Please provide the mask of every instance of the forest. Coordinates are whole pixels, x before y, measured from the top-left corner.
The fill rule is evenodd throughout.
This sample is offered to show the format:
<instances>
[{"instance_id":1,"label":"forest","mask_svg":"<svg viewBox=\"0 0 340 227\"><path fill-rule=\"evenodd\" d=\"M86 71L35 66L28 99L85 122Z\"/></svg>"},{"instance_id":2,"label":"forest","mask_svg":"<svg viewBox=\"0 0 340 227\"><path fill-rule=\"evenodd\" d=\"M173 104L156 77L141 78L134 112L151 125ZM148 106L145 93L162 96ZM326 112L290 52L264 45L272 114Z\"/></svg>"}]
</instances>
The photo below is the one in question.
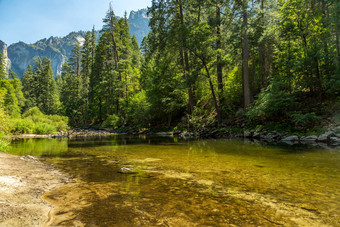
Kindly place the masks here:
<instances>
[{"instance_id":1,"label":"forest","mask_svg":"<svg viewBox=\"0 0 340 227\"><path fill-rule=\"evenodd\" d=\"M64 64L61 75L53 75L50 59L44 57L35 59L35 64L29 65L21 81L12 73L7 73L4 64L0 64L0 131L3 137L9 134L23 134L27 133L48 134L66 130L70 127L87 128L135 129L150 128L189 130L207 128L255 128L260 125L276 131L294 131L305 132L321 130L328 118L340 110L340 42L340 1L334 0L152 0L152 6L148 9L151 31L139 47L136 37L130 35L128 17L117 18L111 5L103 20L103 27L98 38L95 31L87 32L84 44L76 43L70 59ZM3 141L0 146L6 146Z\"/></svg>"}]
</instances>

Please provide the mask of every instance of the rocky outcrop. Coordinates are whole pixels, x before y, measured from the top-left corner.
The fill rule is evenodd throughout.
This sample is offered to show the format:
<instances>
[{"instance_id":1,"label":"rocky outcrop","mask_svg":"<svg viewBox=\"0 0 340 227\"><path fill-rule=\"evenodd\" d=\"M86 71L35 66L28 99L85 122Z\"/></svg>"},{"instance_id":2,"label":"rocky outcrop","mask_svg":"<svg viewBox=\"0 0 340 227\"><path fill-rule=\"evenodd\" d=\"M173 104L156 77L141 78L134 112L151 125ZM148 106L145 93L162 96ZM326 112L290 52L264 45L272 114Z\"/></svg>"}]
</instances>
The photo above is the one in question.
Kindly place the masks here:
<instances>
[{"instance_id":1,"label":"rocky outcrop","mask_svg":"<svg viewBox=\"0 0 340 227\"><path fill-rule=\"evenodd\" d=\"M317 140L321 142L328 142L330 138L330 137L334 136L334 133L331 131L327 131L329 132L326 132L323 134L319 136Z\"/></svg>"},{"instance_id":2,"label":"rocky outcrop","mask_svg":"<svg viewBox=\"0 0 340 227\"><path fill-rule=\"evenodd\" d=\"M39 57L47 57L51 60L51 64L54 75L60 74L62 66L67 59L71 56L71 52L73 47L76 42L83 43L85 35L85 32L71 32L68 36L61 38L56 37L52 37L45 39L40 40L33 44L27 44L23 42L16 43L9 46L8 51L8 55L12 62L12 70L21 78L26 70L29 64L31 65L34 64L34 58Z\"/></svg>"},{"instance_id":3,"label":"rocky outcrop","mask_svg":"<svg viewBox=\"0 0 340 227\"><path fill-rule=\"evenodd\" d=\"M288 136L290 137L286 137L281 140L283 141L299 141L299 137L297 136Z\"/></svg>"},{"instance_id":4,"label":"rocky outcrop","mask_svg":"<svg viewBox=\"0 0 340 227\"><path fill-rule=\"evenodd\" d=\"M8 51L7 44L0 40L0 53L1 53L4 60L4 64L6 69L7 69L7 73L8 71L11 67L11 61L8 57Z\"/></svg>"},{"instance_id":5,"label":"rocky outcrop","mask_svg":"<svg viewBox=\"0 0 340 227\"><path fill-rule=\"evenodd\" d=\"M135 35L138 41L139 45L141 45L143 38L148 35L150 31L149 22L150 18L147 15L147 9L144 9L136 11L131 11L129 17L130 27L130 31L131 35Z\"/></svg>"},{"instance_id":6,"label":"rocky outcrop","mask_svg":"<svg viewBox=\"0 0 340 227\"><path fill-rule=\"evenodd\" d=\"M36 45L29 45L22 42L18 43L14 44L9 47L9 56L12 62L12 70L21 78L27 69L28 65L34 64L34 58L38 58L47 57L51 60L52 69L55 75L61 72L61 68L66 59L67 58L56 49L51 46L46 46L44 49Z\"/></svg>"}]
</instances>

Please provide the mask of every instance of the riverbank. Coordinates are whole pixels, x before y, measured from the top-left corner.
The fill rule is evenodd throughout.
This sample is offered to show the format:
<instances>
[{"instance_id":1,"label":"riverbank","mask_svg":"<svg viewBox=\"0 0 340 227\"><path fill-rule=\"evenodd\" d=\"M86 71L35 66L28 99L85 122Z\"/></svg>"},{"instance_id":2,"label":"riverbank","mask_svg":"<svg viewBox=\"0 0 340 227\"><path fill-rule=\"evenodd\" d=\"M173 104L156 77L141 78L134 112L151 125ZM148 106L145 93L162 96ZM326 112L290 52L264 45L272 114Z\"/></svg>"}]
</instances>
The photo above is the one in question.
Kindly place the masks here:
<instances>
[{"instance_id":1,"label":"riverbank","mask_svg":"<svg viewBox=\"0 0 340 227\"><path fill-rule=\"evenodd\" d=\"M20 157L3 153L0 153L0 226L41 226L48 221L48 214L52 207L43 201L41 197L44 193L67 182L68 178L60 173L51 166L39 162L36 158L29 156L24 156Z\"/></svg>"},{"instance_id":2,"label":"riverbank","mask_svg":"<svg viewBox=\"0 0 340 227\"><path fill-rule=\"evenodd\" d=\"M226 127L209 127L201 129L177 130L166 130L140 129L121 129L115 130L116 133L120 133L136 135L140 134L145 135L168 136L175 136L183 138L201 138L205 139L210 138L215 138L220 139L224 138L228 139L233 138L242 138L250 140L266 142L273 143L284 143L292 145L297 143L315 145L320 145L321 147L332 146L340 146L340 122L339 122L324 129L318 133L302 133L280 132L269 130L263 127L259 127L255 129L236 128Z\"/></svg>"},{"instance_id":3,"label":"riverbank","mask_svg":"<svg viewBox=\"0 0 340 227\"><path fill-rule=\"evenodd\" d=\"M145 128L141 129L128 128L108 129L110 128L96 129L85 129L77 128L55 134L43 135L30 134L16 135L9 136L10 139L19 139L42 138L52 139L53 138L75 138L101 136L108 136L120 134L137 135L160 136L173 136L190 139L191 138L241 138L272 143L276 143L280 142L288 144L294 144L298 143L325 146L340 146L340 122L334 124L318 133L298 133L280 132L269 130L263 127L258 127L254 129L223 127L208 127L201 129L187 129L177 130Z\"/></svg>"},{"instance_id":4,"label":"riverbank","mask_svg":"<svg viewBox=\"0 0 340 227\"><path fill-rule=\"evenodd\" d=\"M78 137L95 136L104 136L113 135L117 134L117 133L111 130L105 129L101 130L89 129L70 129L72 130L64 131L60 131L59 133L53 134L40 135L38 134L28 134L12 135L7 138L12 139L44 139L63 138L74 138Z\"/></svg>"}]
</instances>

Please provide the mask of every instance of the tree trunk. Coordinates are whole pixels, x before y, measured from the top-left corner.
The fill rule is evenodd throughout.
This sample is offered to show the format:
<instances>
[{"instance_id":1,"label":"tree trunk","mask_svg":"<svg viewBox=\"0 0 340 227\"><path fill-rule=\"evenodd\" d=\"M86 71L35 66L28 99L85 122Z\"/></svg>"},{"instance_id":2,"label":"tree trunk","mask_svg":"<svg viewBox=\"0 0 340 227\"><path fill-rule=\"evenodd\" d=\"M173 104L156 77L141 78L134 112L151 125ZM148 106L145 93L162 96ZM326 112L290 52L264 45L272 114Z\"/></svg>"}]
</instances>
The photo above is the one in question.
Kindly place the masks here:
<instances>
[{"instance_id":1,"label":"tree trunk","mask_svg":"<svg viewBox=\"0 0 340 227\"><path fill-rule=\"evenodd\" d=\"M182 43L180 53L181 51L181 57L183 68L183 76L187 79L190 72L189 60L189 56L187 51L186 38L182 33L181 35ZM193 85L190 83L188 86L188 93L189 99L188 108L190 114L191 112L192 114L195 103L194 92ZM178 0L176 1L179 7L179 16L180 24L183 26L185 26L184 21L183 9L182 0Z\"/></svg>"},{"instance_id":2,"label":"tree trunk","mask_svg":"<svg viewBox=\"0 0 340 227\"><path fill-rule=\"evenodd\" d=\"M220 52L221 48L221 11L220 6L216 6L216 36L217 34L216 48L218 52L217 55L217 78L218 82L219 100L221 104L223 91L223 74L222 57Z\"/></svg>"},{"instance_id":3,"label":"tree trunk","mask_svg":"<svg viewBox=\"0 0 340 227\"><path fill-rule=\"evenodd\" d=\"M243 88L244 104L244 108L248 108L250 105L250 97L249 78L249 74L248 63L249 57L248 40L248 36L247 29L248 25L247 18L248 20L247 10L247 6L246 4L243 14L243 27L244 31L243 32Z\"/></svg>"},{"instance_id":4,"label":"tree trunk","mask_svg":"<svg viewBox=\"0 0 340 227\"><path fill-rule=\"evenodd\" d=\"M211 92L213 99L215 108L217 112L217 117L218 123L220 123L222 119L221 117L221 113L215 93L213 84L211 78L210 73L204 58L201 58L201 59L206 71L208 79L209 79L209 83L211 91Z\"/></svg>"},{"instance_id":5,"label":"tree trunk","mask_svg":"<svg viewBox=\"0 0 340 227\"><path fill-rule=\"evenodd\" d=\"M262 88L266 87L266 78L267 80L266 71L266 46L263 40L260 44L260 56L261 72L262 84ZM261 21L264 20L264 0L261 0Z\"/></svg>"},{"instance_id":6,"label":"tree trunk","mask_svg":"<svg viewBox=\"0 0 340 227\"><path fill-rule=\"evenodd\" d=\"M337 74L340 74L340 36L339 32L340 28L339 29L340 9L340 3L336 3L334 16L335 26L335 35L336 55L336 60Z\"/></svg>"},{"instance_id":7,"label":"tree trunk","mask_svg":"<svg viewBox=\"0 0 340 227\"><path fill-rule=\"evenodd\" d=\"M265 49L264 45L261 45L260 48L261 50L260 51L261 67L261 72L262 84L262 88L266 87L266 59L264 49Z\"/></svg>"}]
</instances>

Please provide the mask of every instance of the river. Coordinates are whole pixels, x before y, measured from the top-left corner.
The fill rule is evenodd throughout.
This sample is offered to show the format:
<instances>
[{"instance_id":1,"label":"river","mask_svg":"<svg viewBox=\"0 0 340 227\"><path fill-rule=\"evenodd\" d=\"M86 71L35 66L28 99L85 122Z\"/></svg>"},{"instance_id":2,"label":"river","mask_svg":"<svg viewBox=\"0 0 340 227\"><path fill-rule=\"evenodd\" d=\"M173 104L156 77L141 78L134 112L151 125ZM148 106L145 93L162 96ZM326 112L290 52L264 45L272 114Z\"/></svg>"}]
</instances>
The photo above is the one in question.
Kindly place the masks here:
<instances>
[{"instance_id":1,"label":"river","mask_svg":"<svg viewBox=\"0 0 340 227\"><path fill-rule=\"evenodd\" d=\"M259 226L340 226L340 149L301 145L266 145L248 141L230 139L186 140L173 137L158 137L115 135L117 136L90 138L86 137L72 140L62 139L29 139L13 142L9 152L13 154L39 156L41 161L52 165L64 174L70 176L68 183L45 194L42 198L54 207L49 215L48 226Z\"/></svg>"}]
</instances>

